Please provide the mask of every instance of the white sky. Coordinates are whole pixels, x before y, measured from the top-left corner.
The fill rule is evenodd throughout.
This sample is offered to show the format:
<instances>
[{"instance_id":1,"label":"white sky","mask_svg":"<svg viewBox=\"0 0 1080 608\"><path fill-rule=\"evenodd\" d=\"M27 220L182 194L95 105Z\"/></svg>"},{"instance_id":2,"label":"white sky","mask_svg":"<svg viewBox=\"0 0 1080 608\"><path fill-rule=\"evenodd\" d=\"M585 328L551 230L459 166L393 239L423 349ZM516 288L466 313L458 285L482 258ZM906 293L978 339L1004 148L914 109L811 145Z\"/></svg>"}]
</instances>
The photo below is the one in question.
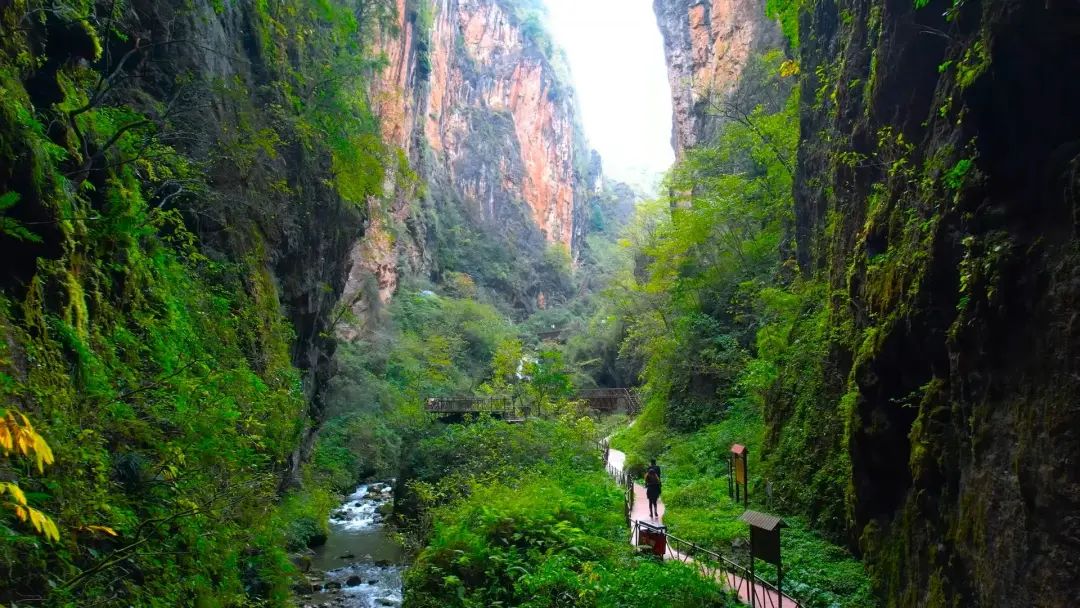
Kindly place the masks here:
<instances>
[{"instance_id":1,"label":"white sky","mask_svg":"<svg viewBox=\"0 0 1080 608\"><path fill-rule=\"evenodd\" d=\"M544 0L548 8L550 29L556 41L566 52L579 100L585 131L590 143L602 156L605 175L651 191L655 181L675 160L670 143L672 110L661 36L653 13L651 0Z\"/></svg>"}]
</instances>

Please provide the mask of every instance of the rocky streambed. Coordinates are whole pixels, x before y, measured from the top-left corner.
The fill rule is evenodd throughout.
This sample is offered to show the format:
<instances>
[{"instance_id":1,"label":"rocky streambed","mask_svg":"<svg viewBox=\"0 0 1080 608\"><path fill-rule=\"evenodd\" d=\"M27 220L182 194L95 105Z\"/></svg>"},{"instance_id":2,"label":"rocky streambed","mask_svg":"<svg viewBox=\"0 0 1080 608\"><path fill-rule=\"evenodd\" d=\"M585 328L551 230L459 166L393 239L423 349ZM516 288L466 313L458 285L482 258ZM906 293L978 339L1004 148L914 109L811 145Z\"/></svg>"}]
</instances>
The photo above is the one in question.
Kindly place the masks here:
<instances>
[{"instance_id":1,"label":"rocky streambed","mask_svg":"<svg viewBox=\"0 0 1080 608\"><path fill-rule=\"evenodd\" d=\"M300 593L301 605L307 608L378 608L400 606L402 601L402 574L404 567L404 555L401 547L392 536L385 523L393 499L391 482L360 485L332 514L329 521L330 531L325 544L317 548L310 557L310 567L306 575L307 582Z\"/></svg>"}]
</instances>

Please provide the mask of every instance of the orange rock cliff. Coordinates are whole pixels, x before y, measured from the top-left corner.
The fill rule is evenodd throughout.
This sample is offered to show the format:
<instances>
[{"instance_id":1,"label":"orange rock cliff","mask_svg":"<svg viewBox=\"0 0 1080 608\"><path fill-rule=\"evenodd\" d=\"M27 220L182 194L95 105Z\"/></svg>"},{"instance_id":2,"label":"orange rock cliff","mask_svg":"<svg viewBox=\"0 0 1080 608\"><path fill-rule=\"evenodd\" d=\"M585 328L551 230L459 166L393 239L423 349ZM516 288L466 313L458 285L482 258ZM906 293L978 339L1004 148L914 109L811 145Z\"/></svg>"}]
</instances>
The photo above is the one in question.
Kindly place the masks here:
<instances>
[{"instance_id":1,"label":"orange rock cliff","mask_svg":"<svg viewBox=\"0 0 1080 608\"><path fill-rule=\"evenodd\" d=\"M737 89L743 70L754 53L770 48L779 48L783 44L779 26L765 16L765 0L654 0L654 11L662 34L672 96L673 114L672 144L679 158L689 148L707 139L715 132L716 122L714 107Z\"/></svg>"},{"instance_id":2,"label":"orange rock cliff","mask_svg":"<svg viewBox=\"0 0 1080 608\"><path fill-rule=\"evenodd\" d=\"M388 61L371 85L370 97L387 143L403 151L419 184L402 186L401 174L390 180L389 201L373 201L366 233L353 247L344 300L362 320L390 299L403 272L438 277L445 271L472 273L466 261L440 259L439 250L459 234L447 235L448 217L459 217L479 239L510 248L520 258L541 258L548 246L566 247L575 257L584 239L584 205L600 180L598 163L590 161L565 65L547 33L521 0L397 0L397 25L382 35L381 47ZM536 306L544 287L526 280L511 287L493 284L487 286L504 292L509 302L525 310ZM338 331L346 340L359 336L358 328Z\"/></svg>"}]
</instances>

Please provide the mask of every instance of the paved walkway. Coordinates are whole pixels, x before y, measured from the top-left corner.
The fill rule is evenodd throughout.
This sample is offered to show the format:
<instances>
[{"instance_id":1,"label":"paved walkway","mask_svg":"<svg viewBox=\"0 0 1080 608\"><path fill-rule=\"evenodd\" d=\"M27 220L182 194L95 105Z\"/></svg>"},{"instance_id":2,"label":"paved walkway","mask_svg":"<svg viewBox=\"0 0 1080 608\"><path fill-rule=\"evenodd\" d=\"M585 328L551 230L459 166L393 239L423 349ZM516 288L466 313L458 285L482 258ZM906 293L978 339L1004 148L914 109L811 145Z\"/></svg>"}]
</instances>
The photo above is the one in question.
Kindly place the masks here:
<instances>
[{"instance_id":1,"label":"paved walkway","mask_svg":"<svg viewBox=\"0 0 1080 608\"><path fill-rule=\"evenodd\" d=\"M743 578L731 573L722 571L712 574L715 579L737 594L742 603L760 608L800 608L799 604L793 599L785 595L780 595L773 589L756 586L753 592L755 601L751 602L751 591L749 583ZM665 509L662 498L658 502L659 517L650 517L645 487L635 481L634 488L634 502L630 517L631 533L630 544L637 546L637 521L655 526L662 525ZM607 460L609 465L618 472L624 471L626 454L609 447ZM690 557L674 549L669 545L664 556L664 560L676 560L692 565L696 562Z\"/></svg>"},{"instance_id":2,"label":"paved walkway","mask_svg":"<svg viewBox=\"0 0 1080 608\"><path fill-rule=\"evenodd\" d=\"M633 508L630 515L631 525L639 521L654 525L662 525L665 509L662 498L658 502L659 517L654 518L649 515L648 504L645 487L635 482L634 487L635 494ZM624 452L613 449L608 450L608 462L617 472L623 472L626 457ZM632 542L637 540L631 538Z\"/></svg>"}]
</instances>

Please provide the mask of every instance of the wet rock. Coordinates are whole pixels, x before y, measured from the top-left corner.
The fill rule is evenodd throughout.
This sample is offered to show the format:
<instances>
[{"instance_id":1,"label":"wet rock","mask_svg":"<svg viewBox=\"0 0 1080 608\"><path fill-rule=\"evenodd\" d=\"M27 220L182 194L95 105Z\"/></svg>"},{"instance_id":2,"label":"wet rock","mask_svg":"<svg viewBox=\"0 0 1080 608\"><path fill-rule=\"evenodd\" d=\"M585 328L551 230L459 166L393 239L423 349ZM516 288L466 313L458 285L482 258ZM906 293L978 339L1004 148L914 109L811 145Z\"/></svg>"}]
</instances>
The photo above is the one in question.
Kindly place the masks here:
<instances>
[{"instance_id":1,"label":"wet rock","mask_svg":"<svg viewBox=\"0 0 1080 608\"><path fill-rule=\"evenodd\" d=\"M309 549L304 552L290 555L290 561L300 572L305 573L310 571L312 564L312 558L313 552Z\"/></svg>"},{"instance_id":2,"label":"wet rock","mask_svg":"<svg viewBox=\"0 0 1080 608\"><path fill-rule=\"evenodd\" d=\"M357 575L353 575L348 578L345 583L345 587L353 587L361 585L363 581L361 577Z\"/></svg>"},{"instance_id":3,"label":"wet rock","mask_svg":"<svg viewBox=\"0 0 1080 608\"><path fill-rule=\"evenodd\" d=\"M292 588L295 593L306 596L313 594L321 589L321 585L314 584L310 581L304 580L294 584Z\"/></svg>"},{"instance_id":4,"label":"wet rock","mask_svg":"<svg viewBox=\"0 0 1080 608\"><path fill-rule=\"evenodd\" d=\"M375 602L381 606L396 606L398 605L396 601L392 599L388 598L377 598Z\"/></svg>"},{"instance_id":5,"label":"wet rock","mask_svg":"<svg viewBox=\"0 0 1080 608\"><path fill-rule=\"evenodd\" d=\"M355 555L351 553L347 553L340 556L339 555L339 559L354 559Z\"/></svg>"},{"instance_id":6,"label":"wet rock","mask_svg":"<svg viewBox=\"0 0 1080 608\"><path fill-rule=\"evenodd\" d=\"M376 566L385 568L391 566L392 564L389 560L385 560L381 559L379 560L375 560L374 563Z\"/></svg>"}]
</instances>

